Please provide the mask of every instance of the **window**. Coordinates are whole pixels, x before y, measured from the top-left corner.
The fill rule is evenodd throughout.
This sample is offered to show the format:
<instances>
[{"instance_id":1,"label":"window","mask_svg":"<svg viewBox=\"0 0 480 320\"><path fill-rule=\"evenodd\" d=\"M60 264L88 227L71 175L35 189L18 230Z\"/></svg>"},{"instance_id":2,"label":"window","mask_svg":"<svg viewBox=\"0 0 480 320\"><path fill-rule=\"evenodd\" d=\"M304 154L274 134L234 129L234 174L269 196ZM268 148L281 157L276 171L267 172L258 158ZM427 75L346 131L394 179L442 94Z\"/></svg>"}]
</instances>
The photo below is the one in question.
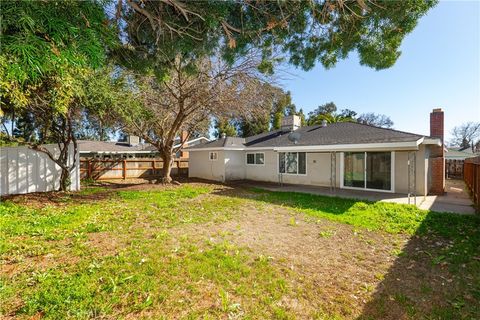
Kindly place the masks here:
<instances>
[{"instance_id":1,"label":"window","mask_svg":"<svg viewBox=\"0 0 480 320\"><path fill-rule=\"evenodd\" d=\"M347 187L380 190L392 191L392 152L344 152L343 186Z\"/></svg>"},{"instance_id":2,"label":"window","mask_svg":"<svg viewBox=\"0 0 480 320\"><path fill-rule=\"evenodd\" d=\"M264 165L265 158L264 153L247 153L246 158L247 156L246 160L248 165Z\"/></svg>"},{"instance_id":3,"label":"window","mask_svg":"<svg viewBox=\"0 0 480 320\"><path fill-rule=\"evenodd\" d=\"M210 152L209 155L209 160L212 161L216 161L218 158L218 153L216 152Z\"/></svg>"},{"instance_id":4,"label":"window","mask_svg":"<svg viewBox=\"0 0 480 320\"><path fill-rule=\"evenodd\" d=\"M279 152L279 173L294 174L306 174L306 152Z\"/></svg>"}]
</instances>

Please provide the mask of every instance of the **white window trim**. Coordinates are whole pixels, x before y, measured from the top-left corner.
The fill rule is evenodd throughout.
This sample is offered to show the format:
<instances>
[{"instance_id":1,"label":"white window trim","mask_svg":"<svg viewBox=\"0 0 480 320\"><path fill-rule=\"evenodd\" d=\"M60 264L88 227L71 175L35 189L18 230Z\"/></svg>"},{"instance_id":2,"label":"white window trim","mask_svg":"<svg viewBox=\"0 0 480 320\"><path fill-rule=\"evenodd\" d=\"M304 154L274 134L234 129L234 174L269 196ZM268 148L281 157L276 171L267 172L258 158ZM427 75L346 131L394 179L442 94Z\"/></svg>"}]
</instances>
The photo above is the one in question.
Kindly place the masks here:
<instances>
[{"instance_id":1,"label":"white window trim","mask_svg":"<svg viewBox=\"0 0 480 320\"><path fill-rule=\"evenodd\" d=\"M245 154L245 164L248 166L265 166L265 153L263 152L248 152L246 153ZM264 163L262 164L252 163L254 164L249 164L247 160L248 156L248 154L253 154L254 156L254 163L256 160L256 154L263 154Z\"/></svg>"},{"instance_id":2,"label":"white window trim","mask_svg":"<svg viewBox=\"0 0 480 320\"><path fill-rule=\"evenodd\" d=\"M277 174L279 175L300 176L307 176L308 174L308 152L300 151L279 151L281 152L277 152ZM280 173L279 170L279 154L282 153L303 153L301 152L305 153L305 174L302 174L298 173L298 162L297 165L297 173L290 173L284 172L286 173ZM298 161L298 154L297 156L297 163Z\"/></svg>"},{"instance_id":3,"label":"white window trim","mask_svg":"<svg viewBox=\"0 0 480 320\"><path fill-rule=\"evenodd\" d=\"M365 191L369 191L389 193L394 193L395 191L395 151L390 151L391 155L391 189L389 190L374 189L368 188L364 188L344 186L344 152L341 153L340 170L340 188L343 189L361 190ZM364 176L365 186L366 184L366 153L371 152L377 152L375 151L366 151L364 152L365 156L365 161Z\"/></svg>"},{"instance_id":4,"label":"white window trim","mask_svg":"<svg viewBox=\"0 0 480 320\"><path fill-rule=\"evenodd\" d=\"M218 152L214 151L210 151L212 152L209 152L209 161L217 161L218 159ZM212 154L215 154L216 155L215 159L212 159Z\"/></svg>"}]
</instances>

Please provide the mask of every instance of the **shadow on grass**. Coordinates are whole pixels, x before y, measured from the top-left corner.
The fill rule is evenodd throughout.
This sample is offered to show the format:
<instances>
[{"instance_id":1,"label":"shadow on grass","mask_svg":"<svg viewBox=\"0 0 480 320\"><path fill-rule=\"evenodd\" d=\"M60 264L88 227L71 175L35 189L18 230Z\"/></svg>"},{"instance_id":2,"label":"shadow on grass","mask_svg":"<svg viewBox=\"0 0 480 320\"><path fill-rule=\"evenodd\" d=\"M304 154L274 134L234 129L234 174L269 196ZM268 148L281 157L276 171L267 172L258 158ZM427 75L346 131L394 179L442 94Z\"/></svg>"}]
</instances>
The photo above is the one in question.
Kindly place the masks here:
<instances>
[{"instance_id":1,"label":"shadow on grass","mask_svg":"<svg viewBox=\"0 0 480 320\"><path fill-rule=\"evenodd\" d=\"M359 319L480 319L480 217L430 212L426 216L421 224L409 240L376 289L371 299L365 306Z\"/></svg>"},{"instance_id":2,"label":"shadow on grass","mask_svg":"<svg viewBox=\"0 0 480 320\"><path fill-rule=\"evenodd\" d=\"M377 276L381 280L365 305L358 319L480 319L480 216L431 212L418 209L414 206L382 202L374 202L289 192L278 192L255 189L235 188L227 190L219 190L217 194L251 199L257 201L285 206L314 217L318 217L362 227L372 230L407 234L411 235L386 274Z\"/></svg>"}]
</instances>

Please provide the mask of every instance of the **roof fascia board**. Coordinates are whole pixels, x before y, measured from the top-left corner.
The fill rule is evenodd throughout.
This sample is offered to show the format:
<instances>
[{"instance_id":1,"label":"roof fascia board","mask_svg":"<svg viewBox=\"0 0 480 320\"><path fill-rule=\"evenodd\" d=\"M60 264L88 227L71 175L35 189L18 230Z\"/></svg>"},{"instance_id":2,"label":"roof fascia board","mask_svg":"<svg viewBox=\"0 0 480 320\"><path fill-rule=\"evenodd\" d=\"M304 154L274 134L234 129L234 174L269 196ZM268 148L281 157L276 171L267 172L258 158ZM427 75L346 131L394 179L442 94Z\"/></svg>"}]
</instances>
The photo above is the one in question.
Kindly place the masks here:
<instances>
[{"instance_id":1,"label":"roof fascia board","mask_svg":"<svg viewBox=\"0 0 480 320\"><path fill-rule=\"evenodd\" d=\"M418 141L413 141L409 142L383 143L354 144L332 145L303 146L299 146L277 147L273 149L276 151L336 151L344 151L367 150L413 150L411 149L418 150Z\"/></svg>"},{"instance_id":2,"label":"roof fascia board","mask_svg":"<svg viewBox=\"0 0 480 320\"><path fill-rule=\"evenodd\" d=\"M246 147L242 148L224 147L198 148L188 149L188 151L233 151L231 150L240 151L271 150L278 151L343 151L366 150L417 150L423 138L416 141L405 142L385 143L350 144L334 145L323 145L301 146L270 147Z\"/></svg>"}]
</instances>

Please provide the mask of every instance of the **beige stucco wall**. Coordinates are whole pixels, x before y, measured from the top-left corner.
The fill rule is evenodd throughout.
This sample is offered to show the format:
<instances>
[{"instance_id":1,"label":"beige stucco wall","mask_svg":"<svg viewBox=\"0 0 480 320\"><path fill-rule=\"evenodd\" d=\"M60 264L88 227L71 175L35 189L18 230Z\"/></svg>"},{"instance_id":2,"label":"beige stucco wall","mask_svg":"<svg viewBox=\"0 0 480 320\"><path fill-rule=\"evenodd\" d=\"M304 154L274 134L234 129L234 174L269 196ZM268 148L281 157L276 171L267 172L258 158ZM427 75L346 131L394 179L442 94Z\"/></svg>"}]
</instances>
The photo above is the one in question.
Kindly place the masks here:
<instances>
[{"instance_id":1,"label":"beige stucco wall","mask_svg":"<svg viewBox=\"0 0 480 320\"><path fill-rule=\"evenodd\" d=\"M225 181L225 151L217 151L218 155L218 159L215 161L211 161L209 158L209 151L196 151L194 152L190 152L189 157L189 177L203 178L204 179L219 181Z\"/></svg>"},{"instance_id":2,"label":"beige stucco wall","mask_svg":"<svg viewBox=\"0 0 480 320\"><path fill-rule=\"evenodd\" d=\"M263 152L265 155L265 165L246 165L246 152L242 151L218 151L218 161L209 161L209 151L196 151L190 153L189 168L189 176L219 181L224 181L245 179L255 181L279 182L278 165L278 153L270 150L259 150L251 152ZM283 183L314 185L323 186L330 186L331 162L330 153L323 153L311 152L306 154L307 166L307 175L296 175L282 174ZM408 166L407 162L408 156L408 151L395 151L394 160L394 192L399 193L408 193ZM429 170L428 163L429 152L427 147L422 144L417 152L416 182L417 186L417 195L424 195L428 194L429 185L428 174ZM337 152L336 161L336 186L340 188L341 152Z\"/></svg>"},{"instance_id":3,"label":"beige stucco wall","mask_svg":"<svg viewBox=\"0 0 480 320\"><path fill-rule=\"evenodd\" d=\"M236 180L241 180L245 179L246 164L245 155L245 151L225 151L225 176L227 181Z\"/></svg>"},{"instance_id":4,"label":"beige stucco wall","mask_svg":"<svg viewBox=\"0 0 480 320\"><path fill-rule=\"evenodd\" d=\"M284 183L330 186L330 153L307 153L306 158L307 164L306 175L297 175L283 174L282 177ZM251 180L278 182L280 178L278 172L278 152L266 150L264 151L255 151L258 152L264 152L265 156L265 165L246 165L246 179ZM340 153L337 153L336 166L336 175L337 187L339 186L340 180Z\"/></svg>"}]
</instances>

